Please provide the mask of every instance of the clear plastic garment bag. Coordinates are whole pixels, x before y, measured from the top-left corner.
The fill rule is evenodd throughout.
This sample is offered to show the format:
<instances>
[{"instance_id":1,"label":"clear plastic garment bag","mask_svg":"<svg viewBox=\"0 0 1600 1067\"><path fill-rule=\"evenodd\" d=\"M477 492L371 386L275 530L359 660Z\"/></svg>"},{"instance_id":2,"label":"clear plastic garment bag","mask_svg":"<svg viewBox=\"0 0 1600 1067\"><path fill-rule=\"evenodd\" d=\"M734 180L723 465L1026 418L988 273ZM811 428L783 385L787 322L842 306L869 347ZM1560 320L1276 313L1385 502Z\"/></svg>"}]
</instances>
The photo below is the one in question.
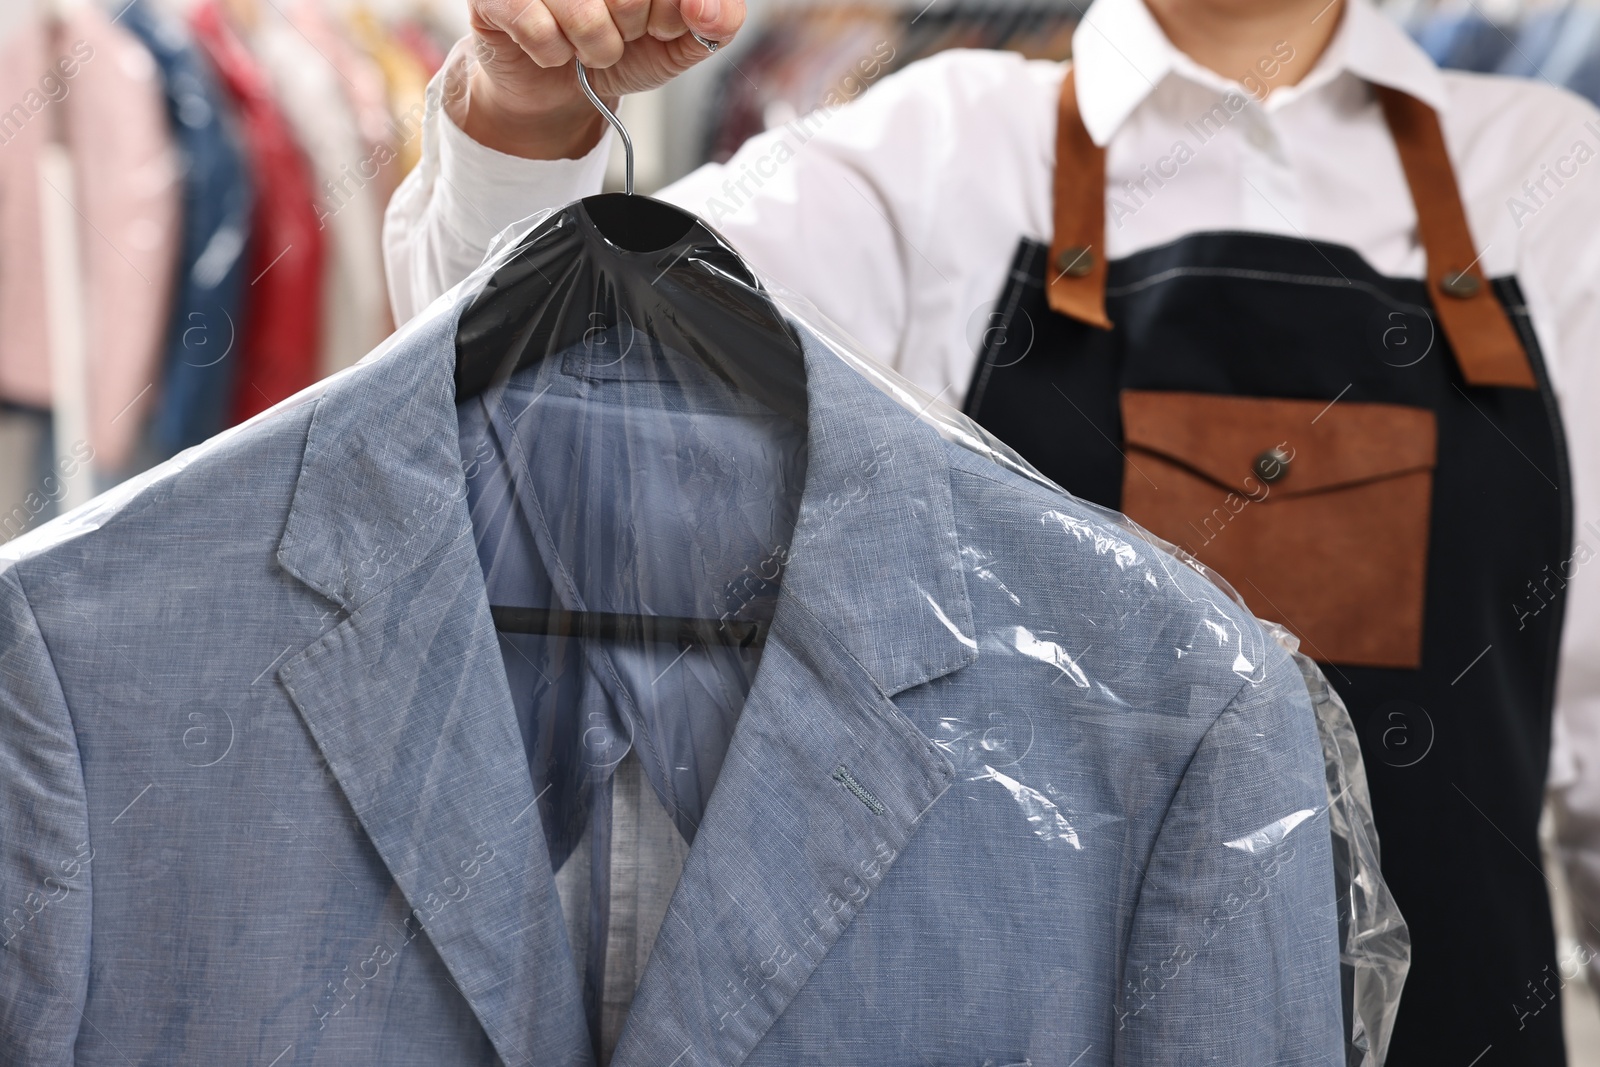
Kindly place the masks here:
<instances>
[{"instance_id":1,"label":"clear plastic garment bag","mask_svg":"<svg viewBox=\"0 0 1600 1067\"><path fill-rule=\"evenodd\" d=\"M862 356L812 308L760 280L704 222L648 197L594 196L547 217L484 266L482 287L458 321L456 384L473 522L558 884L585 888L563 896L596 1049L609 1058L661 923L666 913L690 920L694 959L710 942L742 959L770 942L754 988L673 968L642 987L628 1052L701 1026L759 1062L892 1062L915 1051L881 1032L887 1019L939 1045L970 1024L974 986L1005 992L986 1006L1004 1055L972 1062L1044 1062L1140 1048L1124 1062L1179 1062L1211 1046L1251 1062L1379 1062L1406 963L1404 927L1381 880L1358 746L1339 698L1286 632L1250 619L1222 583L1127 521L1064 495L981 430ZM776 899L755 905L714 889L644 902L626 864L679 868L707 814L752 839L739 879L758 901L786 875L762 857L764 829L740 795L765 788L777 806L819 788L870 825L890 815L852 754L875 744L870 727L823 738L806 725L807 700L830 700L814 641L844 657L936 757L951 785L881 850L884 868L918 846L924 821L945 827L924 861L872 901L867 881L812 885L843 906L784 915ZM829 935L860 907L866 957L843 966L894 996L869 997L856 1035L838 1019L854 982L836 986ZM818 774L784 781L746 775L789 748ZM631 810L619 846L617 796L663 809L676 833ZM692 877L720 880L725 859L707 842ZM1225 1021L1269 987L1278 1012ZM811 815L769 845L806 851ZM1225 711L1195 689L1236 686ZM1227 975L1259 950L1243 992ZM1243 833L1229 820L1247 808L1261 816ZM1131 906L1130 926L1109 918Z\"/></svg>"},{"instance_id":2,"label":"clear plastic garment bag","mask_svg":"<svg viewBox=\"0 0 1600 1067\"><path fill-rule=\"evenodd\" d=\"M0 1061L106 1063L671 1065L1378 1065L1407 963L1406 930L1383 884L1358 748L1340 700L1287 636L1254 620L1223 584L1128 522L1054 487L976 426L868 359L802 300L761 279L703 222L647 198L612 193L572 204L502 236L480 269L356 367L7 547L0 575L0 891L8 910L0 966Z\"/></svg>"}]
</instances>

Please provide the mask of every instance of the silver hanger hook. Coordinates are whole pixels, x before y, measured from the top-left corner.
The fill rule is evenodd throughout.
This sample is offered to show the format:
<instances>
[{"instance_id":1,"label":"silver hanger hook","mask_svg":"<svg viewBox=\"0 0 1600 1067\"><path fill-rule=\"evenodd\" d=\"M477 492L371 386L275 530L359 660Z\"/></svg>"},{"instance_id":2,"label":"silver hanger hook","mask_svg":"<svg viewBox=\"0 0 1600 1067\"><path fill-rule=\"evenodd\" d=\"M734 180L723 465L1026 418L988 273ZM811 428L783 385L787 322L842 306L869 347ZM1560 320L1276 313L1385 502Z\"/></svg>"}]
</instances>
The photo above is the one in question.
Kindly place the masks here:
<instances>
[{"instance_id":1,"label":"silver hanger hook","mask_svg":"<svg viewBox=\"0 0 1600 1067\"><path fill-rule=\"evenodd\" d=\"M575 63L578 81L583 91L592 104L598 109L620 136L623 143L625 154L625 191L627 195L634 195L634 151L631 138L619 118L598 96L590 85L581 59L576 59ZM709 52L714 53L720 46L720 42L709 40L696 33L690 35Z\"/></svg>"},{"instance_id":2,"label":"silver hanger hook","mask_svg":"<svg viewBox=\"0 0 1600 1067\"><path fill-rule=\"evenodd\" d=\"M634 151L631 139L626 129L618 117L596 94L588 81L583 63L579 58L575 63L578 81L583 91L592 104L597 108L621 137L625 152L625 191L629 196L634 194Z\"/></svg>"}]
</instances>

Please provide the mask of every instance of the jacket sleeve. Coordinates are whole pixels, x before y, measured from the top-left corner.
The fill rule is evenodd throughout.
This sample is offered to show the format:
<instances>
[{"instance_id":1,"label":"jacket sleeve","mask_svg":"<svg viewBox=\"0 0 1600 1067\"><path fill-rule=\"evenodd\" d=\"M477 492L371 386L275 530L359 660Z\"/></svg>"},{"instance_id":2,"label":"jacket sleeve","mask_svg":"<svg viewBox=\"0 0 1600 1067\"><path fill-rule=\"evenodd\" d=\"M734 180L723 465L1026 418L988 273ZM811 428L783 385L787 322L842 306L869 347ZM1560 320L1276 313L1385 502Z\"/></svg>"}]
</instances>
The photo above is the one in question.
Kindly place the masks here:
<instances>
[{"instance_id":1,"label":"jacket sleeve","mask_svg":"<svg viewBox=\"0 0 1600 1067\"><path fill-rule=\"evenodd\" d=\"M1280 648L1272 644L1264 681L1245 685L1209 728L1179 783L1150 858L1132 925L1116 1009L1117 1065L1194 1064L1270 1064L1276 1067L1336 1067L1344 1062L1337 917L1323 758L1311 707L1300 674Z\"/></svg>"},{"instance_id":2,"label":"jacket sleeve","mask_svg":"<svg viewBox=\"0 0 1600 1067\"><path fill-rule=\"evenodd\" d=\"M0 574L0 910L0 1067L47 1067L71 1064L86 994L89 967L91 858L84 780L75 733L52 662L15 571Z\"/></svg>"}]
</instances>

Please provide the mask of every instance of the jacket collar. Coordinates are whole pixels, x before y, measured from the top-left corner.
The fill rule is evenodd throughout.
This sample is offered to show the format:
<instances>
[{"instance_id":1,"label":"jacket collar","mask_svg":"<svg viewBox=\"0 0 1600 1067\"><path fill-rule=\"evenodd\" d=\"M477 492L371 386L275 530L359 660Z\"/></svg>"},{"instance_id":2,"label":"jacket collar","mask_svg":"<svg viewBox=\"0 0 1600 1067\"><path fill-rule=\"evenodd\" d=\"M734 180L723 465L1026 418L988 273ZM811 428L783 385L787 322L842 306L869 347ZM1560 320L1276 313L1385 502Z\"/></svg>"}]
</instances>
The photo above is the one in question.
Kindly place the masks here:
<instances>
[{"instance_id":1,"label":"jacket collar","mask_svg":"<svg viewBox=\"0 0 1600 1067\"><path fill-rule=\"evenodd\" d=\"M809 407L807 476L782 588L785 596L802 601L889 695L961 667L976 657L949 491L948 465L939 435L922 420L910 388L879 371L852 369L829 341L802 327ZM458 300L452 310L420 315L364 361L329 382L313 419L278 559L287 571L350 611L357 610L455 540L472 536L460 457L453 382L455 324L465 304Z\"/></svg>"},{"instance_id":2,"label":"jacket collar","mask_svg":"<svg viewBox=\"0 0 1600 1067\"><path fill-rule=\"evenodd\" d=\"M618 1051L617 1066L671 1060L679 1040L702 1051L684 1062L738 1064L795 994L951 780L950 764L890 701L892 695L960 668L977 657L973 620L960 561L944 444L906 396L890 397L803 328L809 405L807 478L768 646ZM456 324L465 298L409 324L379 352L329 382L317 403L278 557L285 571L340 604L349 618L283 666L278 673L410 907L428 916L426 932L507 1064L588 1062L581 1002L484 587L465 499L452 375ZM458 905L439 906L482 841L503 862L489 867ZM687 1000L676 991L744 986L753 959L770 973L747 998ZM747 881L735 912L725 890Z\"/></svg>"},{"instance_id":3,"label":"jacket collar","mask_svg":"<svg viewBox=\"0 0 1600 1067\"><path fill-rule=\"evenodd\" d=\"M1142 0L1095 0L1073 35L1072 48L1079 106L1088 132L1096 145L1105 146L1134 112L1168 77L1178 77L1222 93L1250 95L1239 83L1205 69L1173 45ZM1269 112L1325 90L1347 72L1364 81L1396 88L1442 111L1448 101L1443 79L1434 62L1395 23L1374 8L1369 0L1346 0L1338 29L1315 66L1299 84L1274 91L1263 105Z\"/></svg>"}]
</instances>

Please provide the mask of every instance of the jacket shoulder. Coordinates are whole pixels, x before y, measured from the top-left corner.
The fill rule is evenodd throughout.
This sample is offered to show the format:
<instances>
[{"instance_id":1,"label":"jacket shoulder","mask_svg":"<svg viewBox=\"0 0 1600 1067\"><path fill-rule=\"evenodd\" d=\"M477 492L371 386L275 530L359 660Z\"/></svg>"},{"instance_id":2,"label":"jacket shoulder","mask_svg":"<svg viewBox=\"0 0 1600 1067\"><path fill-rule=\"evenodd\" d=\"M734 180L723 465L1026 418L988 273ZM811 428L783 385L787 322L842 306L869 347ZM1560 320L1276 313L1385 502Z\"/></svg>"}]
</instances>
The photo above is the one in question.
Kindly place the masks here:
<instances>
[{"instance_id":1,"label":"jacket shoulder","mask_svg":"<svg viewBox=\"0 0 1600 1067\"><path fill-rule=\"evenodd\" d=\"M1055 647L1071 658L1063 673L1081 688L1103 687L1130 705L1171 704L1174 694L1182 694L1184 707L1163 709L1212 718L1247 687L1278 684L1294 663L1254 616L1225 590L1127 518L953 444L952 491L967 585L977 616L991 618L1009 652Z\"/></svg>"},{"instance_id":2,"label":"jacket shoulder","mask_svg":"<svg viewBox=\"0 0 1600 1067\"><path fill-rule=\"evenodd\" d=\"M316 397L315 389L257 418L215 436L93 498L83 505L0 546L0 575L71 560L89 561L95 556L136 566L186 542L190 544L216 543L214 539L196 539L196 530L227 527L242 541L281 504L286 511L297 476ZM9 513L0 515L0 527L25 525L42 506L44 496L36 491ZM59 471L64 479L90 476L86 464Z\"/></svg>"}]
</instances>

